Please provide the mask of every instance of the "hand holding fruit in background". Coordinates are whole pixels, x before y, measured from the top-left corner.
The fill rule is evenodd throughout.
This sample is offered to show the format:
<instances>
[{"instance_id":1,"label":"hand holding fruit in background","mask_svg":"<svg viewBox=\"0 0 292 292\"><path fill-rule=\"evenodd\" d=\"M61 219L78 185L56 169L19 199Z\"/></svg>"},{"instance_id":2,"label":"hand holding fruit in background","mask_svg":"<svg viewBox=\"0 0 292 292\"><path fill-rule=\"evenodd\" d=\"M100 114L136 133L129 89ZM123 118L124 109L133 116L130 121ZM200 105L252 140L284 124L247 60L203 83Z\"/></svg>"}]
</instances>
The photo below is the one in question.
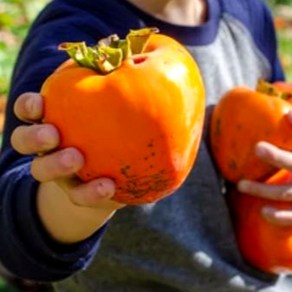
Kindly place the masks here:
<instances>
[{"instance_id":1,"label":"hand holding fruit in background","mask_svg":"<svg viewBox=\"0 0 292 292\"><path fill-rule=\"evenodd\" d=\"M211 126L211 143L213 147L213 154L219 169L227 180L231 181L233 185L227 192L227 200L233 220L235 232L240 250L243 256L248 262L264 271L272 273L278 273L292 269L292 173L292 155L291 151L292 115L289 87L283 83L273 86L267 83L260 82L257 91L241 87L233 89L224 96L215 109ZM238 190L235 189L238 182Z\"/></svg>"},{"instance_id":2,"label":"hand holding fruit in background","mask_svg":"<svg viewBox=\"0 0 292 292\"><path fill-rule=\"evenodd\" d=\"M280 273L287 272L291 273L292 269L292 153L284 151L266 143L260 143L257 145L259 157L281 169L269 178L262 182L250 181L243 180L239 182L238 189L230 189L227 194L227 200L233 220L235 233L237 238L240 250L245 259L257 268L270 273Z\"/></svg>"},{"instance_id":3,"label":"hand holding fruit in background","mask_svg":"<svg viewBox=\"0 0 292 292\"><path fill-rule=\"evenodd\" d=\"M278 92L268 84L260 82L257 90L239 86L232 89L224 95L214 109L211 120L210 138L214 157L218 167L224 177L230 182L237 183L240 179L263 180L276 172L277 168L276 166L265 162L256 156L255 149L255 145L260 141L266 141L282 149L292 151L292 127L289 119L288 112L292 110L292 104L286 100L286 95Z\"/></svg>"}]
</instances>

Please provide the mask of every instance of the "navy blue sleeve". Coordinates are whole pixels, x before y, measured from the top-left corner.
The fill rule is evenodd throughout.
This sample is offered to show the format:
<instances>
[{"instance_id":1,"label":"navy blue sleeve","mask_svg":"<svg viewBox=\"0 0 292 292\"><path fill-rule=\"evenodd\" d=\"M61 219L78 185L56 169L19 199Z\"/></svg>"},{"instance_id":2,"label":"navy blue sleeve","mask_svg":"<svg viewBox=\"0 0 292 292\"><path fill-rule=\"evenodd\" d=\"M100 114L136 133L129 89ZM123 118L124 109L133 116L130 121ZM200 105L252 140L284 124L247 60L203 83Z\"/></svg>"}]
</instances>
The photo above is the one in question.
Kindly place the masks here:
<instances>
[{"instance_id":1,"label":"navy blue sleeve","mask_svg":"<svg viewBox=\"0 0 292 292\"><path fill-rule=\"evenodd\" d=\"M18 158L15 163L10 164L15 154L12 150L7 150L1 154L1 172L0 187L1 191L0 204L0 228L1 232L0 241L0 258L3 265L12 273L18 277L40 281L56 281L62 279L87 266L97 249L104 228L102 228L90 238L84 242L72 245L63 245L56 242L51 239L43 228L36 211L36 192L39 184L30 176L30 165L31 157L26 157Z\"/></svg>"},{"instance_id":2,"label":"navy blue sleeve","mask_svg":"<svg viewBox=\"0 0 292 292\"><path fill-rule=\"evenodd\" d=\"M269 61L271 65L271 76L270 81L272 82L285 79L283 70L279 60L277 38L272 15L271 11L263 0L237 0L233 1L225 0L220 0L223 10L227 13L233 16L244 24L246 28L250 31L251 35L259 49L265 56Z\"/></svg>"},{"instance_id":3,"label":"navy blue sleeve","mask_svg":"<svg viewBox=\"0 0 292 292\"><path fill-rule=\"evenodd\" d=\"M36 197L38 184L30 174L30 167L33 156L22 156L12 149L10 142L10 135L16 127L22 124L13 113L13 106L17 97L24 92L39 92L44 81L67 57L65 53L57 50L58 45L63 42L77 42L84 41L91 46L100 39L114 33L124 36L130 28L138 27L140 23L119 1L111 0L88 1L84 0L54 0L42 11L34 22L21 48L13 73L7 107L2 148L0 154L0 261L11 273L23 278L39 281L56 281L67 277L79 270L84 268L89 264L97 250L105 227L96 232L91 238L75 245L61 245L51 239L44 229L36 210Z\"/></svg>"},{"instance_id":4,"label":"navy blue sleeve","mask_svg":"<svg viewBox=\"0 0 292 292\"><path fill-rule=\"evenodd\" d=\"M92 24L91 15L84 15L84 12L53 0L51 5L45 10L35 22L22 47L14 70L8 102L3 143L0 158L0 261L11 273L19 277L39 281L56 281L68 277L73 273L87 266L96 252L104 229L103 227L89 239L74 245L61 245L51 239L42 226L36 211L36 193L39 185L30 174L31 156L22 156L14 151L10 144L10 137L13 129L21 124L13 112L13 105L16 99L21 93L31 91L38 93L45 78L66 58L64 53L57 50L58 44L64 41L78 41L83 40L90 43L96 42L96 38L102 37L100 32L93 27L100 27L98 22Z\"/></svg>"},{"instance_id":5,"label":"navy blue sleeve","mask_svg":"<svg viewBox=\"0 0 292 292\"><path fill-rule=\"evenodd\" d=\"M3 174L0 181L1 197L0 226L1 231L0 242L0 256L2 264L11 272L18 277L40 281L56 281L67 277L78 270L87 266L93 256L98 248L99 240L105 228L102 228L86 241L73 245L62 245L57 243L51 239L43 228L36 213L36 191L38 184L30 175L30 158L23 158L18 160L17 164L11 166L11 168ZM1 156L1 165L5 164L5 159L12 160L8 153Z\"/></svg>"}]
</instances>

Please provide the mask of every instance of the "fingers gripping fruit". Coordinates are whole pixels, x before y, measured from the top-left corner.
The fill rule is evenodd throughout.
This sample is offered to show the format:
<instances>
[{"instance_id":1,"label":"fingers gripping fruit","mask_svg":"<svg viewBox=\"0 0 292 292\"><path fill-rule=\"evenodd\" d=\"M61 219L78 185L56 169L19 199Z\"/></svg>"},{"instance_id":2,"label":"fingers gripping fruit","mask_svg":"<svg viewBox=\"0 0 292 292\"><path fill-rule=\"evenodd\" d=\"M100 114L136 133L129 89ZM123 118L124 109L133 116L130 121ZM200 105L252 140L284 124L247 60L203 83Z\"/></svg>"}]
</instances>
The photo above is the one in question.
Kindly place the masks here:
<instances>
[{"instance_id":1,"label":"fingers gripping fruit","mask_svg":"<svg viewBox=\"0 0 292 292\"><path fill-rule=\"evenodd\" d=\"M216 163L224 178L234 183L238 182L241 179L263 180L275 173L277 169L257 157L255 153L255 146L258 141L266 141L286 150L292 150L292 137L291 133L292 129L291 124L285 115L292 109L291 103L286 99L287 95L278 91L273 87L267 83L260 82L256 91L246 87L236 87L225 94L216 106L212 115L211 124L210 135L212 151Z\"/></svg>"},{"instance_id":2,"label":"fingers gripping fruit","mask_svg":"<svg viewBox=\"0 0 292 292\"><path fill-rule=\"evenodd\" d=\"M285 116L291 109L291 97L292 87L283 82L271 84L260 80L256 90L240 87L236 87L224 96L215 109L211 124L211 135L212 151L218 167L226 179L234 183L243 178L256 180L275 185L292 184L292 173L283 169L279 170L262 161L255 156L254 148L256 143L262 140L270 142L281 148L288 150L292 150L291 126ZM251 265L266 272L275 274L292 271L292 231L291 226L282 226L273 224L265 219L262 214L263 207L268 206L280 210L291 210L291 202L278 201L261 198L238 192L234 186L227 193L227 201L231 215L237 242L242 255Z\"/></svg>"},{"instance_id":3,"label":"fingers gripping fruit","mask_svg":"<svg viewBox=\"0 0 292 292\"><path fill-rule=\"evenodd\" d=\"M280 210L291 210L291 202L277 201L256 197L233 190L227 195L227 199L231 212L236 236L240 251L246 260L255 267L267 272L276 274L286 272L292 273L292 227L288 225L281 226L269 223L262 215L262 208L266 206ZM283 169L279 171L265 182L269 184L292 184L292 173Z\"/></svg>"},{"instance_id":4,"label":"fingers gripping fruit","mask_svg":"<svg viewBox=\"0 0 292 292\"><path fill-rule=\"evenodd\" d=\"M99 177L109 177L115 180L117 188L114 200L128 204L136 204L152 202L170 194L182 184L195 161L201 136L204 117L205 95L203 83L196 63L186 49L172 38L157 33L155 29L145 28L145 29L130 31L125 40L121 40L114 34L93 47L88 47L83 43L64 43L59 46L72 57L59 67L44 83L41 92L44 98L45 109L44 122L54 124L59 130L61 137L61 148L71 146L77 147L85 155L85 165L77 174L84 182Z\"/></svg>"}]
</instances>

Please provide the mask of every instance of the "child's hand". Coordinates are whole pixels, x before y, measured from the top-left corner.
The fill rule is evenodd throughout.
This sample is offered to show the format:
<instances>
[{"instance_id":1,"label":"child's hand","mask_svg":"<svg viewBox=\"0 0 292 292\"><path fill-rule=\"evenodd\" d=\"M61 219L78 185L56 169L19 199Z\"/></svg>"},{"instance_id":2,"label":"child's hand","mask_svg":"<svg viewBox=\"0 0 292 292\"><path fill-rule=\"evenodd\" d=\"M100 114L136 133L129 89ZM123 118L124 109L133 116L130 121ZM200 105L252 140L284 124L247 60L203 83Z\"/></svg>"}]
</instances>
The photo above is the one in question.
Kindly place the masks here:
<instances>
[{"instance_id":1,"label":"child's hand","mask_svg":"<svg viewBox=\"0 0 292 292\"><path fill-rule=\"evenodd\" d=\"M273 200L287 201L291 201L291 210L278 210L269 206L263 207L262 212L263 216L269 221L279 225L292 225L292 184L280 185L272 185L251 181L240 181L238 185L239 191L260 197L267 198ZM287 151L282 150L268 143L264 142L257 143L256 151L257 155L265 161L279 168L283 168L289 170L287 171L292 171L292 153ZM291 112L289 115L291 116Z\"/></svg>"},{"instance_id":2,"label":"child's hand","mask_svg":"<svg viewBox=\"0 0 292 292\"><path fill-rule=\"evenodd\" d=\"M86 184L79 184L75 182L78 180L67 179L82 167L84 162L82 154L74 147L56 151L52 151L58 146L59 140L59 135L57 130L53 125L36 123L42 119L43 111L42 97L38 94L34 93L25 93L18 98L15 104L14 110L17 117L21 120L35 124L27 126L21 126L15 129L11 138L12 146L19 152L23 154L32 154L36 153L41 154L38 158L34 159L32 163L31 172L34 178L41 182L56 181L68 192L73 202L79 205L88 206L92 207L100 203L100 199L108 198L112 197L115 191L115 187L112 180L105 178L94 180Z\"/></svg>"},{"instance_id":3,"label":"child's hand","mask_svg":"<svg viewBox=\"0 0 292 292\"><path fill-rule=\"evenodd\" d=\"M33 93L25 93L18 98L15 104L14 110L17 117L21 120L29 123L32 125L22 125L15 129L11 138L11 142L15 150L25 155L32 154L39 154L39 156L33 160L31 168L32 176L41 183L40 185L38 198L38 209L44 224L54 237L62 241L71 242L85 238L112 216L113 212L124 206L110 199L115 193L115 185L113 181L107 178L102 178L93 180L87 183L83 183L73 175L83 166L84 160L82 154L75 148L68 148L61 150L55 150L59 143L59 135L57 130L53 125L40 123L43 116L43 107L42 98L39 94ZM67 212L68 224L62 219L62 225L59 219L54 220L54 218L64 218L64 212ZM76 230L67 228L75 221ZM87 231L85 226L88 226Z\"/></svg>"}]
</instances>

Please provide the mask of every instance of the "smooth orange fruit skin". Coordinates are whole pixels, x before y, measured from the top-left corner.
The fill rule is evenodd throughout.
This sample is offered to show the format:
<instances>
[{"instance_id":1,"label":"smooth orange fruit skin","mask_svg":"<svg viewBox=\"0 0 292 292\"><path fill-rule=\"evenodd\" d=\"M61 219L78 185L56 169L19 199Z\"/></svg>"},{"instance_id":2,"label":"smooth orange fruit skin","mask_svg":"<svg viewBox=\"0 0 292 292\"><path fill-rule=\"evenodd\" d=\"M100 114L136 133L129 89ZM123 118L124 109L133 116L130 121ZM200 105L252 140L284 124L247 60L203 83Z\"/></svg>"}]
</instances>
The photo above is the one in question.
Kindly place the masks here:
<instances>
[{"instance_id":1,"label":"smooth orange fruit skin","mask_svg":"<svg viewBox=\"0 0 292 292\"><path fill-rule=\"evenodd\" d=\"M215 107L211 118L210 137L212 152L218 168L226 180L236 183L241 179L263 180L276 172L275 168L262 160L255 155L255 146L258 141L266 141L286 150L292 150L292 126L285 115L292 109L292 105L288 102L278 97L272 96L257 92L246 87L236 87L226 93Z\"/></svg>"},{"instance_id":2,"label":"smooth orange fruit skin","mask_svg":"<svg viewBox=\"0 0 292 292\"><path fill-rule=\"evenodd\" d=\"M199 70L196 63L184 47L171 38L160 34L155 34L150 37L145 53L126 59L118 69L107 75L101 75L92 70L78 66L70 60L61 65L46 81L43 86L41 92L44 98L44 122L54 124L59 131L61 136L60 148L73 146L79 149L85 157L85 165L77 174L84 182L100 177L110 177L116 182L117 190L113 199L121 203L132 204L150 203L169 195L179 188L186 178L195 161L197 154L202 132L205 107L205 91Z\"/></svg>"},{"instance_id":3,"label":"smooth orange fruit skin","mask_svg":"<svg viewBox=\"0 0 292 292\"><path fill-rule=\"evenodd\" d=\"M277 201L256 197L233 190L228 194L227 199L231 212L236 236L242 256L253 266L265 272L277 274L285 272L292 272L292 226L281 226L273 224L264 219L261 214L263 206L267 206L281 210L290 210L292 207L292 202ZM265 182L269 184L292 184L292 173L285 170L281 170Z\"/></svg>"}]
</instances>

